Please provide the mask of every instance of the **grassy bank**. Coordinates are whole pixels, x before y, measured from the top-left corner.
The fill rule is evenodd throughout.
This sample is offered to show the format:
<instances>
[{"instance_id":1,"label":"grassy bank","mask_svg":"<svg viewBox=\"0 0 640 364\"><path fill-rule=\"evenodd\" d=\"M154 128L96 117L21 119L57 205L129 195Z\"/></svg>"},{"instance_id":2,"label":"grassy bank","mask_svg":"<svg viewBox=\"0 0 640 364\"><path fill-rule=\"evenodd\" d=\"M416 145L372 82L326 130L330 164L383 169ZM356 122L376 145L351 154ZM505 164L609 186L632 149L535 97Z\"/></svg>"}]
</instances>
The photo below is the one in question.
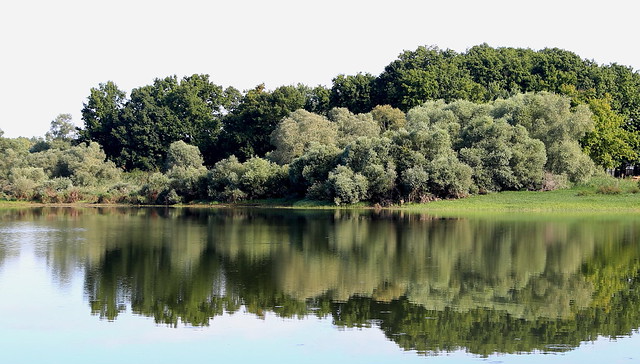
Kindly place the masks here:
<instances>
[{"instance_id":1,"label":"grassy bank","mask_svg":"<svg viewBox=\"0 0 640 364\"><path fill-rule=\"evenodd\" d=\"M467 213L478 214L487 213L534 212L597 213L640 213L640 191L637 181L627 180L599 179L595 178L588 183L576 186L570 189L564 189L552 191L512 191L473 196L460 199L440 200L422 204L407 204L388 207L390 208L421 212L431 212L440 214L457 213ZM191 205L174 205L178 206L211 208L238 207L258 207L312 209L332 209L377 208L364 203L338 207L329 201L300 200L296 199L266 199L262 200L245 201L235 204L222 204L214 202L204 202ZM60 206L130 206L132 205L79 203L71 204L46 204L21 201L12 201L0 200L0 207L5 208L17 207Z\"/></svg>"},{"instance_id":2,"label":"grassy bank","mask_svg":"<svg viewBox=\"0 0 640 364\"><path fill-rule=\"evenodd\" d=\"M410 209L423 209L434 211L517 212L603 212L640 213L640 189L637 181L629 179L623 180L618 180L607 177L595 177L587 183L577 185L572 188L549 191L512 191L472 196L468 198L456 200L444 200L423 204L406 206Z\"/></svg>"},{"instance_id":3,"label":"grassy bank","mask_svg":"<svg viewBox=\"0 0 640 364\"><path fill-rule=\"evenodd\" d=\"M513 191L473 196L464 199L435 201L425 204L411 204L404 207L411 210L416 209L431 211L464 211L487 212L621 212L640 213L640 193L623 193L610 195L606 194L588 193L573 189L542 192L532 191L514 192Z\"/></svg>"},{"instance_id":4,"label":"grassy bank","mask_svg":"<svg viewBox=\"0 0 640 364\"><path fill-rule=\"evenodd\" d=\"M407 204L389 207L413 211L441 213L472 213L476 214L487 213L532 212L595 213L640 213L640 190L637 181L629 180L617 180L606 177L597 177L586 183L577 185L572 188L552 191L511 191L481 195L475 195L467 198L447 200L440 200L422 204ZM323 201L277 199L251 201L241 205L252 206L294 208L337 208L333 203ZM364 204L348 205L346 208L371 208L372 206Z\"/></svg>"}]
</instances>

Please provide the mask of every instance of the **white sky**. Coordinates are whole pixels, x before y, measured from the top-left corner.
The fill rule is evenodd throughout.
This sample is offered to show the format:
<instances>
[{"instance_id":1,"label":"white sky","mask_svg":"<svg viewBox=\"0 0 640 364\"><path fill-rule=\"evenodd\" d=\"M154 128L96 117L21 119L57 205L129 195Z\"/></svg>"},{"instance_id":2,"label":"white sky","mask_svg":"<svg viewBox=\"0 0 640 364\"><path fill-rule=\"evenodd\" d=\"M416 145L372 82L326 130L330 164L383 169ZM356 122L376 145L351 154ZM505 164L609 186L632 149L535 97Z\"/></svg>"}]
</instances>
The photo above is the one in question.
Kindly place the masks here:
<instances>
[{"instance_id":1,"label":"white sky","mask_svg":"<svg viewBox=\"0 0 640 364\"><path fill-rule=\"evenodd\" d=\"M7 0L0 3L0 126L6 137L43 136L57 114L72 113L75 124L82 125L80 110L91 88L112 79L124 91L149 84L156 78L175 74L179 77L196 73L210 74L213 83L245 90L264 82L269 89L295 83L330 85L332 78L341 73L367 72L377 75L404 50L413 50L422 45L435 45L461 52L472 46L485 42L494 47L507 46L532 48L559 47L604 64L617 63L640 69L640 50L638 46L640 3L632 0L589 1L557 0L518 1L494 0L383 1L339 0L310 1L300 0L227 0L223 1L109 0Z\"/></svg>"}]
</instances>

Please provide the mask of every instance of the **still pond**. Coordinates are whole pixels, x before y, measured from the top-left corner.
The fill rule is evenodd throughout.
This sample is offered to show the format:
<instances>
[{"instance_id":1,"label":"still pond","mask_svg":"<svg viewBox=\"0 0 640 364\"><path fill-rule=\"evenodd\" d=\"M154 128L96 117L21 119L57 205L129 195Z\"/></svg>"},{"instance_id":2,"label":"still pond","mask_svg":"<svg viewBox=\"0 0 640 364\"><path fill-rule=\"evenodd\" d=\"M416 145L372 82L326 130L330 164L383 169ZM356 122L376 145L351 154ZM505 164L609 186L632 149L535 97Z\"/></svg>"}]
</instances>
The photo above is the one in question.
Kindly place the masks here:
<instances>
[{"instance_id":1,"label":"still pond","mask_svg":"<svg viewBox=\"0 0 640 364\"><path fill-rule=\"evenodd\" d=\"M181 362L298 363L482 363L634 363L640 361L640 215L531 215L446 217L402 211L249 209L18 208L0 210L0 363L177 363Z\"/></svg>"}]
</instances>

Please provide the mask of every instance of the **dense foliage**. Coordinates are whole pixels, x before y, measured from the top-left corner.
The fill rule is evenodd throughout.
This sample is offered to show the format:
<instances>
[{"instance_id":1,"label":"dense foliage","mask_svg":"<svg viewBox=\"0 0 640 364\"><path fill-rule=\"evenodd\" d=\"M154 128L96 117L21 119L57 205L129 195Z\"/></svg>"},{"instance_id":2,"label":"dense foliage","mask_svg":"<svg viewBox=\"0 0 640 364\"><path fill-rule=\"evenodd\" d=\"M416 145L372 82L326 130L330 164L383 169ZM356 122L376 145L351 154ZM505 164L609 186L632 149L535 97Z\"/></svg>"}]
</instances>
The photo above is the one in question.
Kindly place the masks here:
<instances>
[{"instance_id":1,"label":"dense foliage","mask_svg":"<svg viewBox=\"0 0 640 364\"><path fill-rule=\"evenodd\" d=\"M128 96L111 81L92 88L82 111L84 128L75 130L68 114L62 114L53 121L45 139L0 139L0 181L5 198L47 201L84 199L103 202L172 203L206 200L239 201L252 198L289 197L328 200L338 203L423 201L495 191L552 189L588 179L593 173L637 163L640 157L640 73L616 64L601 66L565 50L496 48L483 44L461 53L427 46L404 52L378 76L369 74L337 75L331 87L281 86L271 91L260 85L244 92L211 83L208 75L156 79L153 84L136 88Z\"/></svg>"}]
</instances>

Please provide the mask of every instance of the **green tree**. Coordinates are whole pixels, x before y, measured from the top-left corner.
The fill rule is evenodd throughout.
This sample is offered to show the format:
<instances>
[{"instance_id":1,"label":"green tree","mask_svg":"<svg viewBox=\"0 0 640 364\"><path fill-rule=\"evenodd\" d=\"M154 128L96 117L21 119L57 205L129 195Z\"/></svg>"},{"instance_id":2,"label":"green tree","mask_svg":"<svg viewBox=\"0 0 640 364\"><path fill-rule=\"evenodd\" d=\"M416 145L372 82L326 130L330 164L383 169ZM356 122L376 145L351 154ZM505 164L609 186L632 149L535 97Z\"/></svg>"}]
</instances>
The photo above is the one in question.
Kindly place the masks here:
<instances>
[{"instance_id":1,"label":"green tree","mask_svg":"<svg viewBox=\"0 0 640 364\"><path fill-rule=\"evenodd\" d=\"M241 160L245 160L253 156L263 156L268 152L273 149L270 143L270 136L280 122L293 111L303 108L306 103L306 95L299 88L292 86L282 86L272 91L266 91L264 85L260 85L245 94L238 106L225 117L223 122L224 126L216 147L210 154L205 154L205 161L209 164L213 161L219 160L234 154Z\"/></svg>"},{"instance_id":2,"label":"green tree","mask_svg":"<svg viewBox=\"0 0 640 364\"><path fill-rule=\"evenodd\" d=\"M53 142L57 142L62 143L69 146L71 142L77 139L77 129L72 121L72 117L71 114L60 114L51 122L50 129L45 135L45 140L50 143Z\"/></svg>"},{"instance_id":3,"label":"green tree","mask_svg":"<svg viewBox=\"0 0 640 364\"><path fill-rule=\"evenodd\" d=\"M333 79L330 97L330 105L333 107L344 107L355 113L365 113L371 111L374 105L372 93L373 91L373 84L376 78L372 75L368 73L359 73L356 75L339 75Z\"/></svg>"},{"instance_id":4,"label":"green tree","mask_svg":"<svg viewBox=\"0 0 640 364\"><path fill-rule=\"evenodd\" d=\"M330 90L325 87L320 85L313 88L303 85L298 85L298 87L306 96L306 101L304 107L304 109L310 112L322 115L326 115L330 108Z\"/></svg>"},{"instance_id":5,"label":"green tree","mask_svg":"<svg viewBox=\"0 0 640 364\"><path fill-rule=\"evenodd\" d=\"M624 163L638 161L639 159L638 151L640 146L640 139L638 135L630 132L624 128L625 122L625 118L612 110L608 99L591 99L589 103L590 108L594 115L595 127L593 131L586 134L581 143L585 151L595 163L606 169L614 168L620 166Z\"/></svg>"},{"instance_id":6,"label":"green tree","mask_svg":"<svg viewBox=\"0 0 640 364\"><path fill-rule=\"evenodd\" d=\"M313 144L303 155L293 160L289 167L289 177L291 185L291 193L298 195L303 195L307 194L310 198L314 193L321 199L328 198L324 192L324 185L330 172L338 165L343 151L335 146L322 144Z\"/></svg>"},{"instance_id":7,"label":"green tree","mask_svg":"<svg viewBox=\"0 0 640 364\"><path fill-rule=\"evenodd\" d=\"M479 101L484 99L484 88L472 79L468 70L463 67L461 55L451 50L441 50L436 47L420 47L414 51L404 51L397 60L390 63L375 81L376 104L380 105L387 104L405 110L419 105L428 100L442 99L449 101L460 99Z\"/></svg>"},{"instance_id":8,"label":"green tree","mask_svg":"<svg viewBox=\"0 0 640 364\"><path fill-rule=\"evenodd\" d=\"M328 114L328 118L337 125L338 131L337 140L339 145L343 147L361 137L376 137L380 135L380 128L376 122L373 119L371 113L361 114L354 114L345 108L332 108Z\"/></svg>"},{"instance_id":9,"label":"green tree","mask_svg":"<svg viewBox=\"0 0 640 364\"><path fill-rule=\"evenodd\" d=\"M165 165L165 170L170 170L177 167L188 168L203 168L203 159L199 150L197 147L190 145L181 140L170 144Z\"/></svg>"},{"instance_id":10,"label":"green tree","mask_svg":"<svg viewBox=\"0 0 640 364\"><path fill-rule=\"evenodd\" d=\"M80 132L84 141L96 141L103 145L107 156L119 166L128 169L156 170L163 165L170 143L181 140L206 150L213 144L221 130L221 118L238 104L239 92L232 88L225 89L211 82L208 75L194 75L178 80L177 76L172 76L154 80L153 84L140 87L133 90L128 101L125 94L112 83L102 84L98 88L93 89L83 110L84 129Z\"/></svg>"},{"instance_id":11,"label":"green tree","mask_svg":"<svg viewBox=\"0 0 640 364\"><path fill-rule=\"evenodd\" d=\"M83 141L94 141L102 145L107 156L117 162L117 157L119 156L123 146L121 138L115 137L113 133L120 130L121 126L121 113L126 102L126 93L118 89L114 82L108 81L107 83L101 84L96 88L91 88L87 101L83 104L82 117L84 124L84 129L80 131L80 136Z\"/></svg>"},{"instance_id":12,"label":"green tree","mask_svg":"<svg viewBox=\"0 0 640 364\"><path fill-rule=\"evenodd\" d=\"M406 118L405 113L400 110L401 109L394 108L389 105L378 105L371 110L371 115L376 123L377 122L383 132L389 130L396 130L401 128L405 126L406 122Z\"/></svg>"},{"instance_id":13,"label":"green tree","mask_svg":"<svg viewBox=\"0 0 640 364\"><path fill-rule=\"evenodd\" d=\"M179 198L173 197L170 199L176 201L182 199L188 202L200 198L206 198L206 193L205 189L207 169L203 165L203 159L198 148L187 144L183 141L177 141L170 145L165 166L166 175L171 179L171 185L172 189Z\"/></svg>"},{"instance_id":14,"label":"green tree","mask_svg":"<svg viewBox=\"0 0 640 364\"><path fill-rule=\"evenodd\" d=\"M348 166L338 165L333 171L329 172L327 180L327 185L330 195L333 199L336 205L356 203L367 198L368 181L362 174L353 172Z\"/></svg>"},{"instance_id":15,"label":"green tree","mask_svg":"<svg viewBox=\"0 0 640 364\"><path fill-rule=\"evenodd\" d=\"M301 156L310 145L314 143L321 143L327 145L335 145L337 137L338 130L337 126L326 118L322 116L301 109L292 113L281 121L271 135L271 144L277 148L268 157L279 164L287 164L297 157Z\"/></svg>"}]
</instances>

